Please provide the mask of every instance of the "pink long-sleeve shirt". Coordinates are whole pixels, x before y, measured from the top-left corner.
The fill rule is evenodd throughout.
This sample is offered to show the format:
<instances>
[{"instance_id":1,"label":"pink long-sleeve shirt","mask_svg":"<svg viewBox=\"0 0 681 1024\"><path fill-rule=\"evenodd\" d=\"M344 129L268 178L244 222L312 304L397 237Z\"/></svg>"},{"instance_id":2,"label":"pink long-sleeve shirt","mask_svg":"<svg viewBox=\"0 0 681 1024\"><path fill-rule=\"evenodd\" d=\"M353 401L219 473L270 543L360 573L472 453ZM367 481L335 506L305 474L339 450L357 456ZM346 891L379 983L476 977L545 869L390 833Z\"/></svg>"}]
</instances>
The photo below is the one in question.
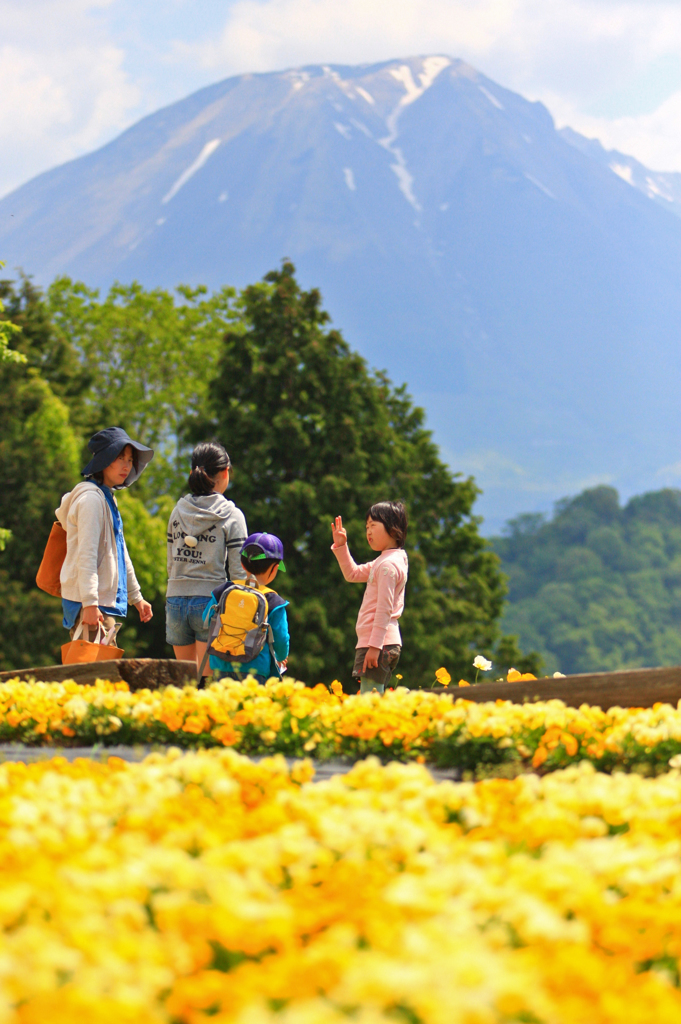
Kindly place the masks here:
<instances>
[{"instance_id":1,"label":"pink long-sleeve shirt","mask_svg":"<svg viewBox=\"0 0 681 1024\"><path fill-rule=\"evenodd\" d=\"M355 563L346 544L339 547L333 545L331 549L335 554L345 579L349 582L367 582L366 589L356 624L357 638L356 648L371 647L382 648L389 645L402 644L398 621L404 609L405 587L408 575L408 558L403 548L391 548L381 553L375 560L359 566Z\"/></svg>"}]
</instances>

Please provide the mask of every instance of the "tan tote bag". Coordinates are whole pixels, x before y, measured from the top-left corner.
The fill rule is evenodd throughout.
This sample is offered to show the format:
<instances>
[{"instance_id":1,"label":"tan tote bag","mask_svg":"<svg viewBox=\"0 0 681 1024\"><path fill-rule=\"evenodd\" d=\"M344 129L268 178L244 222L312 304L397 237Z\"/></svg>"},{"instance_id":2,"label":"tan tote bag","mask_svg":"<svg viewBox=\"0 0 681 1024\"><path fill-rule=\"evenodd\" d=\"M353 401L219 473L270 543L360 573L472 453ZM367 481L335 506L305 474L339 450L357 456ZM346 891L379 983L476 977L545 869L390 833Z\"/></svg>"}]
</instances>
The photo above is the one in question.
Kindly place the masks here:
<instances>
[{"instance_id":1,"label":"tan tote bag","mask_svg":"<svg viewBox=\"0 0 681 1024\"><path fill-rule=\"evenodd\" d=\"M82 634L85 625L81 620L72 640L62 646L62 664L69 664L86 663L118 659L124 657L124 650L115 646L116 625L107 634L103 626L99 624L95 642L90 642L78 637Z\"/></svg>"}]
</instances>

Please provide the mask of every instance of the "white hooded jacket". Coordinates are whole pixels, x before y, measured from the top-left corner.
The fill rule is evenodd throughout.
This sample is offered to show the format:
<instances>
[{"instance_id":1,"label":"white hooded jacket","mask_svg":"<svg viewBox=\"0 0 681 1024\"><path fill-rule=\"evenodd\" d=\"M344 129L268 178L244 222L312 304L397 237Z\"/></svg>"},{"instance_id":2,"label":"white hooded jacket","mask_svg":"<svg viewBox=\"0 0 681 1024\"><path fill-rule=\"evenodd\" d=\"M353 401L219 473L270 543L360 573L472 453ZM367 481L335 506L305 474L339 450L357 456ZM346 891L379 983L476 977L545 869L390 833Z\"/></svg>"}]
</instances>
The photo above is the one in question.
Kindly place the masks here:
<instances>
[{"instance_id":1,"label":"white hooded jacket","mask_svg":"<svg viewBox=\"0 0 681 1024\"><path fill-rule=\"evenodd\" d=\"M76 485L72 491L64 495L55 515L67 533L67 552L60 576L62 597L88 606L115 607L118 585L118 562L112 515L103 492L94 482L86 481ZM143 599L126 546L125 555L127 575L128 605L135 605Z\"/></svg>"}]
</instances>

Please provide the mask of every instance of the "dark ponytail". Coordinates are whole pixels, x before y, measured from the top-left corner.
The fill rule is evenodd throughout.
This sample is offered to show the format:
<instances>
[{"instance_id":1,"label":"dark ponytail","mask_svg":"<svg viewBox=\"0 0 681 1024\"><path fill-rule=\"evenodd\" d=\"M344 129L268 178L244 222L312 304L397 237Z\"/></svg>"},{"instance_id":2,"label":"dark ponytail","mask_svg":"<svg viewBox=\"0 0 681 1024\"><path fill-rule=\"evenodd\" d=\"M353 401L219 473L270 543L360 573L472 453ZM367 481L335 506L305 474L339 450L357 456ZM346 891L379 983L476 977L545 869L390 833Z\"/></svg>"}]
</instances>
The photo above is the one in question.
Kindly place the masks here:
<instances>
[{"instance_id":1,"label":"dark ponytail","mask_svg":"<svg viewBox=\"0 0 681 1024\"><path fill-rule=\"evenodd\" d=\"M205 496L213 492L216 474L232 467L231 462L228 454L223 445L215 441L198 444L192 453L191 470L188 482L190 490L195 496Z\"/></svg>"}]
</instances>

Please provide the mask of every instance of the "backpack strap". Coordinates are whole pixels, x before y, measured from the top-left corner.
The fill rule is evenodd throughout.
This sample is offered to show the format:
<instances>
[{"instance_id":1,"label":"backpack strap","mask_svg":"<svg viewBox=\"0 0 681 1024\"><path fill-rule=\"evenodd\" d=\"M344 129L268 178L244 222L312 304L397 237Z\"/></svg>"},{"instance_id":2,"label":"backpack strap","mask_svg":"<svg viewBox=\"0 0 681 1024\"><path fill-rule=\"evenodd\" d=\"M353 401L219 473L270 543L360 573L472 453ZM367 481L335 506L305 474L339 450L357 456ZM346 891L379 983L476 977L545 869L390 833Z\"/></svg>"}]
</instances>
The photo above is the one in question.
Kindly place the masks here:
<instances>
[{"instance_id":1,"label":"backpack strap","mask_svg":"<svg viewBox=\"0 0 681 1024\"><path fill-rule=\"evenodd\" d=\"M199 669L198 676L198 680L199 684L203 676L204 670L210 654L210 648L208 643Z\"/></svg>"},{"instance_id":2,"label":"backpack strap","mask_svg":"<svg viewBox=\"0 0 681 1024\"><path fill-rule=\"evenodd\" d=\"M274 650L274 639L271 625L268 624L268 646L271 658L275 666L278 679L282 678L281 674Z\"/></svg>"}]
</instances>

